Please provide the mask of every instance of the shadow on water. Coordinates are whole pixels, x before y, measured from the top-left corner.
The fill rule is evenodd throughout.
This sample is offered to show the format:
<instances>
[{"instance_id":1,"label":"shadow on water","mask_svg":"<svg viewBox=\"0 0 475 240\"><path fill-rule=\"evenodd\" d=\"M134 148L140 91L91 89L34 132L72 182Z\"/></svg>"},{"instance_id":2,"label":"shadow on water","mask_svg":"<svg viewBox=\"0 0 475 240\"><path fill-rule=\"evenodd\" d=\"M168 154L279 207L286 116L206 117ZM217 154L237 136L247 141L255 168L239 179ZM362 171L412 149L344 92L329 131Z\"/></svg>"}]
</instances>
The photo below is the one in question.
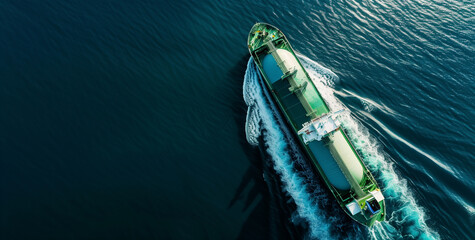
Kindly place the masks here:
<instances>
[{"instance_id":1,"label":"shadow on water","mask_svg":"<svg viewBox=\"0 0 475 240\"><path fill-rule=\"evenodd\" d=\"M236 203L236 201L242 198L246 188L249 185L254 181L256 183L248 194L243 211L247 209L258 196L264 186L265 182L262 181L261 174L263 170L262 167L262 159L260 158L258 150L254 148L247 142L244 128L246 121L246 117L247 107L242 96L242 81L245 70L248 57L244 56L230 72L230 75L234 85L233 88L234 89L241 94L237 94L232 105L233 111L233 117L237 126L240 126L237 133L239 137L239 143L251 164L244 174L240 184L233 198L227 207L230 208Z\"/></svg>"},{"instance_id":2,"label":"shadow on water","mask_svg":"<svg viewBox=\"0 0 475 240\"><path fill-rule=\"evenodd\" d=\"M242 92L243 79L246 71L249 55L244 55L232 70L228 73L237 93L232 106L234 114L233 118L237 126L241 126L237 133L239 137L240 144L251 164L244 174L240 183L233 197L229 203L228 208L232 208L238 200L245 199L244 202L243 212L249 209L253 203L257 201L257 203L250 212L248 218L243 225L237 239L301 239L303 230L292 225L288 224L291 218L291 214L295 210L295 206L289 205L288 197L282 191L282 183L279 177L273 168L272 161L265 151L264 141L260 139L260 147L253 147L247 142L245 130L247 107L243 99Z\"/></svg>"}]
</instances>

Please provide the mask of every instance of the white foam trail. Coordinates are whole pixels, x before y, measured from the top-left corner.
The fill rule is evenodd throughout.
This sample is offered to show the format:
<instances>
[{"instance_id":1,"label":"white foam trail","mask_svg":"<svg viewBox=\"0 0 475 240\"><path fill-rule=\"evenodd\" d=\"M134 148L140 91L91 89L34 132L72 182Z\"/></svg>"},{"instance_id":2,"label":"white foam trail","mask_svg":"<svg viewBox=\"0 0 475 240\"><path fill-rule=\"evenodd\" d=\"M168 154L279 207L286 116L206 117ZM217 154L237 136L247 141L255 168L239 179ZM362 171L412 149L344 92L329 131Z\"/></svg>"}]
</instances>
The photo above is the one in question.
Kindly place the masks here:
<instances>
[{"instance_id":1,"label":"white foam trail","mask_svg":"<svg viewBox=\"0 0 475 240\"><path fill-rule=\"evenodd\" d=\"M302 156L299 152L298 147L291 143L286 138L286 130L279 127L283 122L279 115L274 113L272 103L268 102L260 84L257 70L251 57L248 63L248 67L244 79L243 93L246 104L249 105L248 114L253 117L248 117L246 125L257 126L266 131L254 131L255 127L246 127L246 134L248 139L251 139L251 144L254 144L262 133L267 152L273 161L275 170L281 177L284 189L294 200L297 207L296 211L299 218L305 219L308 224L311 238L330 239L330 226L328 220L322 210L318 208L312 195L308 193L305 178L301 176L294 168L294 163L303 161ZM249 112L257 112L250 114Z\"/></svg>"},{"instance_id":2,"label":"white foam trail","mask_svg":"<svg viewBox=\"0 0 475 240\"><path fill-rule=\"evenodd\" d=\"M246 123L247 123L245 128L246 136L247 140L251 145L256 146L258 145L258 138L260 135L260 130L261 132L260 125L260 121L259 112L257 108L253 105L249 105L246 118Z\"/></svg>"},{"instance_id":3,"label":"white foam trail","mask_svg":"<svg viewBox=\"0 0 475 240\"><path fill-rule=\"evenodd\" d=\"M350 138L355 147L361 153L363 160L373 173L379 172L378 181L386 199L386 204L395 206L393 211L389 213L389 219L383 223L375 225L373 228L369 229L371 237L375 239L390 239L411 237L421 239L440 239L439 235L427 226L424 211L417 203L405 180L399 177L395 171L392 162L386 158L375 138L373 138L365 127L349 114L343 116L342 123ZM332 86L338 77L329 70L310 59L300 54L298 56L302 61L302 63L325 100L331 109L336 109L345 108L343 104L334 96Z\"/></svg>"}]
</instances>

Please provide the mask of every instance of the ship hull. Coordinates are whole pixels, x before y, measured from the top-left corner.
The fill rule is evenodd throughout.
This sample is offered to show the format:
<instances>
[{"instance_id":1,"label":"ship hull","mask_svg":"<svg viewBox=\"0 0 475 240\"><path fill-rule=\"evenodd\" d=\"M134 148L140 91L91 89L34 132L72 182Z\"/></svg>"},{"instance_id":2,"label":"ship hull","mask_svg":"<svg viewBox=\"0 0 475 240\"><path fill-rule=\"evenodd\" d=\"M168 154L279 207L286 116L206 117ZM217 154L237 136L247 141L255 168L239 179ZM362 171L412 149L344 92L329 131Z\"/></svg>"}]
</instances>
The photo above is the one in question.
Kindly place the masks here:
<instances>
[{"instance_id":1,"label":"ship hull","mask_svg":"<svg viewBox=\"0 0 475 240\"><path fill-rule=\"evenodd\" d=\"M321 176L328 188L347 215L356 221L367 226L371 226L377 221L383 221L385 217L385 206L384 199L375 180L362 161L343 129L336 125L338 121L329 107L311 80L308 74L301 64L285 35L274 26L264 23L256 23L250 31L248 39L248 46L250 53L258 67L266 87L287 123L298 141L300 146L316 172ZM322 130L311 127L318 125L327 127L333 124L336 126L322 136L311 133Z\"/></svg>"}]
</instances>

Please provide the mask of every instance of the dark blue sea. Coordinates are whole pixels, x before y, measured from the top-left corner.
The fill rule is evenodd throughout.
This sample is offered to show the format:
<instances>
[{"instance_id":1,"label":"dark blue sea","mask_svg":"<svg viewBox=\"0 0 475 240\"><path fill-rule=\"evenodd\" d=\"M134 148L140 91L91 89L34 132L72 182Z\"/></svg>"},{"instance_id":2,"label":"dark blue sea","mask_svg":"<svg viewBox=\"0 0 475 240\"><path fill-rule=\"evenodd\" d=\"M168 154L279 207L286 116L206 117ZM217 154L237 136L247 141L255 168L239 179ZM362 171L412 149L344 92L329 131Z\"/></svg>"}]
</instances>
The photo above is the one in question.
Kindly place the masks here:
<instances>
[{"instance_id":1,"label":"dark blue sea","mask_svg":"<svg viewBox=\"0 0 475 240\"><path fill-rule=\"evenodd\" d=\"M368 239L475 239L475 2L467 0L453 1L392 0L338 1L218 1L214 0L188 1L66 1L62 0L26 1L0 0L0 239ZM247 50L247 34L255 22L267 22L281 29L287 36L318 89L332 108L348 109L343 126L387 198L387 221L369 229L350 220L338 206L318 176L313 172L286 130L260 83L259 74Z\"/></svg>"}]
</instances>

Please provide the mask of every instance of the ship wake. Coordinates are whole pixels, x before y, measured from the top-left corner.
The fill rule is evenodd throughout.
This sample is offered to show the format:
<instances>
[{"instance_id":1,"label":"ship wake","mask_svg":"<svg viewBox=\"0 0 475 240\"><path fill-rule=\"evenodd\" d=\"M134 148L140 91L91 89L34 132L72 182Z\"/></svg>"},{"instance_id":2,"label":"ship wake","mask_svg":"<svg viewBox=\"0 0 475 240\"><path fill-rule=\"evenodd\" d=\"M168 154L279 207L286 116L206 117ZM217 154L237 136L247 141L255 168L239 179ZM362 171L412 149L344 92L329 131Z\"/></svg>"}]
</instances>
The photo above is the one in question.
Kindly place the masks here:
<instances>
[{"instance_id":1,"label":"ship wake","mask_svg":"<svg viewBox=\"0 0 475 240\"><path fill-rule=\"evenodd\" d=\"M260 141L264 141L262 145L269 156L275 169L282 181L284 191L290 196L296 207L292 220L295 224L304 223L308 228L308 237L322 239L360 238L387 239L409 238L428 239L436 239L440 237L427 226L424 211L416 202L404 179L400 178L395 172L391 160L381 150L377 142L369 133L367 129L347 112L342 119L343 126L368 167L373 172L386 198L387 212L387 221L377 224L370 229L360 226L347 218L328 192L324 188L323 184L311 169L297 145L293 136L285 126L284 121L270 97L260 78L257 67L251 58L248 63L244 79L243 92L244 99L248 107L246 122L246 132L247 140L250 144L258 146ZM334 73L303 55L299 55L303 65L331 109L340 109L346 107L333 95L333 87L338 78Z\"/></svg>"}]
</instances>

